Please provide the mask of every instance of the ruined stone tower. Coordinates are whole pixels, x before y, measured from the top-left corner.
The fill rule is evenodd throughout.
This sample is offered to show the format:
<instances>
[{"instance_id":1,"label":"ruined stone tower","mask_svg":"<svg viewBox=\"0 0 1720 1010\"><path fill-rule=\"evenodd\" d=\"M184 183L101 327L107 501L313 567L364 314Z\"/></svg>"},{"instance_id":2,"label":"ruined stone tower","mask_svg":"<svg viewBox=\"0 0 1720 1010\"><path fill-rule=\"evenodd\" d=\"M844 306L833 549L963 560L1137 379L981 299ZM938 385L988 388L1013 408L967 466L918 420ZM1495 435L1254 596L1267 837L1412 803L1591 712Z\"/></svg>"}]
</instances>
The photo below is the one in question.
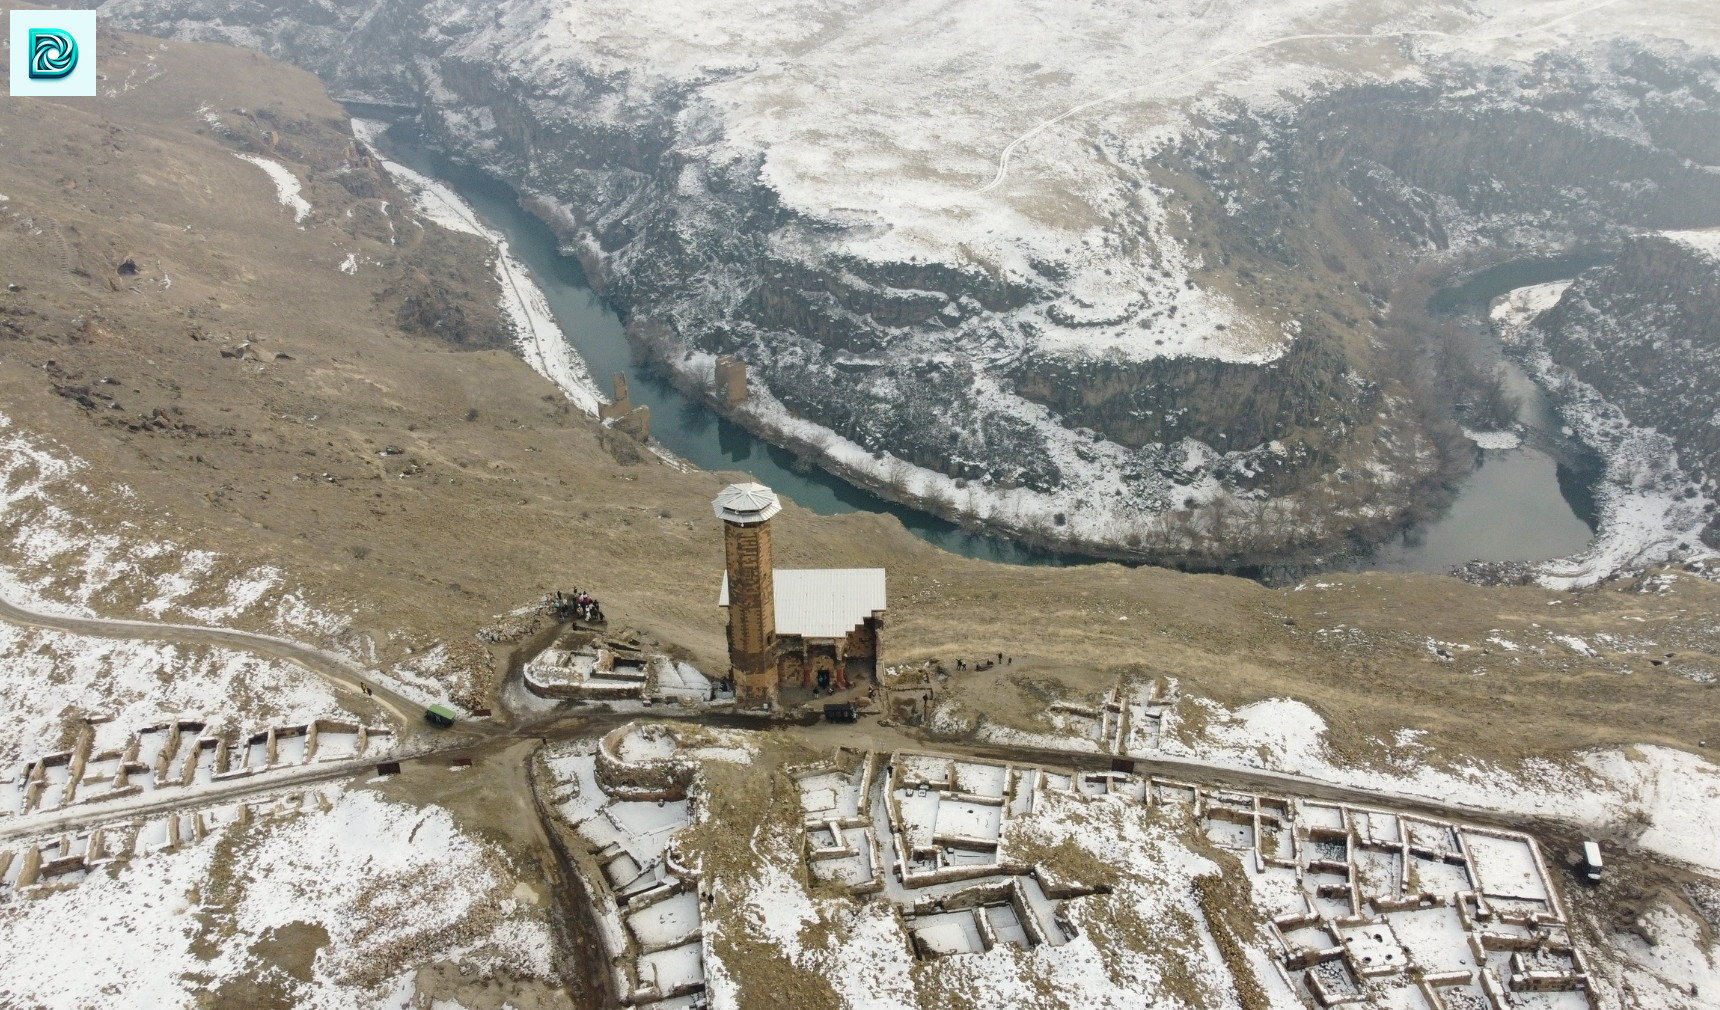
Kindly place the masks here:
<instances>
[{"instance_id":1,"label":"ruined stone tower","mask_svg":"<svg viewBox=\"0 0 1720 1010\"><path fill-rule=\"evenodd\" d=\"M716 515L724 521L727 586L729 661L738 696L752 700L775 697L778 678L775 617L774 578L768 521L782 509L776 495L768 488L755 482L727 486L712 503Z\"/></svg>"},{"instance_id":2,"label":"ruined stone tower","mask_svg":"<svg viewBox=\"0 0 1720 1010\"><path fill-rule=\"evenodd\" d=\"M723 403L732 406L742 403L748 398L746 362L731 355L724 355L717 357L714 374L717 398Z\"/></svg>"},{"instance_id":3,"label":"ruined stone tower","mask_svg":"<svg viewBox=\"0 0 1720 1010\"><path fill-rule=\"evenodd\" d=\"M624 373L613 373L614 402L610 404L599 404L599 417L611 421L614 428L627 434L643 444L650 441L650 405L634 406L630 398L628 381Z\"/></svg>"}]
</instances>

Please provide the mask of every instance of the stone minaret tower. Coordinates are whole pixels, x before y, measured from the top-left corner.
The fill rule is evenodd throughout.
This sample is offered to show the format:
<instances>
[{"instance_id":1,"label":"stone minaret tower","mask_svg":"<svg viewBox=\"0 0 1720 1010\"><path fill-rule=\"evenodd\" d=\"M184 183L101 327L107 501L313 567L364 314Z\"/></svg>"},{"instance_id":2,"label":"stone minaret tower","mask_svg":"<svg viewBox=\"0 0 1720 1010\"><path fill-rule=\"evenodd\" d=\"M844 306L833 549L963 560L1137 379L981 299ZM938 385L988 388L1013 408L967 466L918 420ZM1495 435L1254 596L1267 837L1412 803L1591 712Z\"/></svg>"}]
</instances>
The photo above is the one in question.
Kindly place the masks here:
<instances>
[{"instance_id":1,"label":"stone minaret tower","mask_svg":"<svg viewBox=\"0 0 1720 1010\"><path fill-rule=\"evenodd\" d=\"M776 495L768 488L755 482L727 486L712 503L716 515L724 521L726 564L728 587L728 641L731 673L735 679L737 694L748 699L774 698L778 679L774 611L774 587L769 522L782 508Z\"/></svg>"}]
</instances>

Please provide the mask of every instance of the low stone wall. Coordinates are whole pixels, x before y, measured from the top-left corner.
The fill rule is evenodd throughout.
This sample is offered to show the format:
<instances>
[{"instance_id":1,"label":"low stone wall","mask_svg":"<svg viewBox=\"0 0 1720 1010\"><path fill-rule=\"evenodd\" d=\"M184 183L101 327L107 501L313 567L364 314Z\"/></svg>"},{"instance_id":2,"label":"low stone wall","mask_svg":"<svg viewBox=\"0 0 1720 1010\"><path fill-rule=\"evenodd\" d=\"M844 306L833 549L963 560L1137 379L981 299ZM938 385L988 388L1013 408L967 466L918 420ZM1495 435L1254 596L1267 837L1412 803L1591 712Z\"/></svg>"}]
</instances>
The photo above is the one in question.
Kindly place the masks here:
<instances>
[{"instance_id":1,"label":"low stone wall","mask_svg":"<svg viewBox=\"0 0 1720 1010\"><path fill-rule=\"evenodd\" d=\"M697 771L696 765L673 756L660 759L630 762L621 757L621 745L628 735L647 730L639 724L630 722L610 732L600 739L596 754L594 774L597 782L609 796L630 801L677 800L684 799ZM649 731L675 735L670 727L658 725L649 727ZM680 742L676 736L677 749Z\"/></svg>"},{"instance_id":2,"label":"low stone wall","mask_svg":"<svg viewBox=\"0 0 1720 1010\"><path fill-rule=\"evenodd\" d=\"M635 700L643 698L645 685L642 680L638 682L614 681L549 681L533 676L533 670L529 667L523 673L522 680L528 691L536 696L553 700L597 701Z\"/></svg>"}]
</instances>

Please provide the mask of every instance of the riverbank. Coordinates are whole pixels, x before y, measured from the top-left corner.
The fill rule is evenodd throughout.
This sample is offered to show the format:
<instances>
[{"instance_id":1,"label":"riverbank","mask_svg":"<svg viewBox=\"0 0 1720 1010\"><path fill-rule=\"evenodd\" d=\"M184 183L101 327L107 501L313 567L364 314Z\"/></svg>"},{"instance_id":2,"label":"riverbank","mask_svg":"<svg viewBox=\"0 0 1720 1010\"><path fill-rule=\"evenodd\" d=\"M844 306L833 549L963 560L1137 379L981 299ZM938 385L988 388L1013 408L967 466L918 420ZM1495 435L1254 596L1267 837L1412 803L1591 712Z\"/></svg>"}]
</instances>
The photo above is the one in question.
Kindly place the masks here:
<instances>
[{"instance_id":1,"label":"riverbank","mask_svg":"<svg viewBox=\"0 0 1720 1010\"><path fill-rule=\"evenodd\" d=\"M1092 562L1096 557L1057 548L1054 543L1012 539L881 493L884 489L816 465L808 446L768 439L694 388L686 376L665 368L633 345L619 314L592 288L583 261L567 253L549 224L505 184L477 170L454 163L422 141L410 119L399 118L408 110L349 102L348 112L388 120L387 133L371 136L384 152L413 171L438 181L475 216L479 226L508 242L510 253L524 264L561 333L601 389L608 387L611 375L625 376L633 403L651 408L653 441L668 455L714 473L741 471L821 516L865 512L893 516L918 538L960 556L1004 563L1054 567Z\"/></svg>"},{"instance_id":2,"label":"riverbank","mask_svg":"<svg viewBox=\"0 0 1720 1010\"><path fill-rule=\"evenodd\" d=\"M1530 567L1529 576L1547 588L1574 589L1593 585L1626 570L1681 560L1702 560L1716 556L1701 539L1714 507L1709 496L1680 466L1674 440L1653 429L1637 425L1590 384L1552 360L1535 320L1559 299L1571 282L1565 281L1528 286L1509 293L1495 304L1491 318L1513 354L1550 394L1567 431L1599 456L1604 467L1592 490L1598 513L1597 537L1585 551Z\"/></svg>"},{"instance_id":3,"label":"riverbank","mask_svg":"<svg viewBox=\"0 0 1720 1010\"><path fill-rule=\"evenodd\" d=\"M397 156L445 179L506 237L546 290L549 304L569 340L599 376L618 371L628 377L634 401L653 407L653 430L669 453L707 469L742 470L822 515L859 510L895 515L916 535L953 553L1009 563L1063 564L1097 560L1238 575L1278 585L1333 569L1447 572L1473 559L1538 562L1582 550L1588 532L1561 490L1580 490L1565 453L1530 431L1531 444L1519 450L1484 449L1468 475L1449 487L1428 485L1419 489L1411 523L1387 517L1354 523L1343 538L1298 548L1194 552L1129 546L1123 538L1085 539L1056 517L1076 515L1078 508L1021 488L1004 494L1034 502L983 514L972 506L979 488L893 460L880 460L820 427L798 418L763 390L737 408L718 402L702 377L711 363L695 355L673 369L657 363L673 357L648 327L627 327L586 283L587 265L573 257L543 219L552 209L524 200L497 180L454 164L427 148L406 123L391 130L385 141ZM1576 267L1557 259L1491 268L1441 295L1455 307L1490 297L1492 288L1514 281L1523 270L1559 273Z\"/></svg>"}]
</instances>

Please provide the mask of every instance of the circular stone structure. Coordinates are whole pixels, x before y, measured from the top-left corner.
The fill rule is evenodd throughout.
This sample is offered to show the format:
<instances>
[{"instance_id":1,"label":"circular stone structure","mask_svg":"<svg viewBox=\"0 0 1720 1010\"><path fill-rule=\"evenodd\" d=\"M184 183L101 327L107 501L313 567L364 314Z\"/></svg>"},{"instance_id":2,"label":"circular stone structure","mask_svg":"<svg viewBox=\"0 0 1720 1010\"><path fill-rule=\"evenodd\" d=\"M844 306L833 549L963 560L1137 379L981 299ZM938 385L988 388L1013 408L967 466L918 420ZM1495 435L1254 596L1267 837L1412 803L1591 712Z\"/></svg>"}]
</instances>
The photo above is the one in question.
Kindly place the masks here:
<instances>
[{"instance_id":1,"label":"circular stone structure","mask_svg":"<svg viewBox=\"0 0 1720 1010\"><path fill-rule=\"evenodd\" d=\"M726 522L747 525L767 521L781 511L780 501L772 489L757 483L737 483L725 487L713 501L713 509L717 517Z\"/></svg>"},{"instance_id":2,"label":"circular stone structure","mask_svg":"<svg viewBox=\"0 0 1720 1010\"><path fill-rule=\"evenodd\" d=\"M676 728L666 725L629 722L604 735L599 741L594 772L595 779L607 795L630 801L677 800L684 798L697 770L697 764L682 758L683 740Z\"/></svg>"}]
</instances>

